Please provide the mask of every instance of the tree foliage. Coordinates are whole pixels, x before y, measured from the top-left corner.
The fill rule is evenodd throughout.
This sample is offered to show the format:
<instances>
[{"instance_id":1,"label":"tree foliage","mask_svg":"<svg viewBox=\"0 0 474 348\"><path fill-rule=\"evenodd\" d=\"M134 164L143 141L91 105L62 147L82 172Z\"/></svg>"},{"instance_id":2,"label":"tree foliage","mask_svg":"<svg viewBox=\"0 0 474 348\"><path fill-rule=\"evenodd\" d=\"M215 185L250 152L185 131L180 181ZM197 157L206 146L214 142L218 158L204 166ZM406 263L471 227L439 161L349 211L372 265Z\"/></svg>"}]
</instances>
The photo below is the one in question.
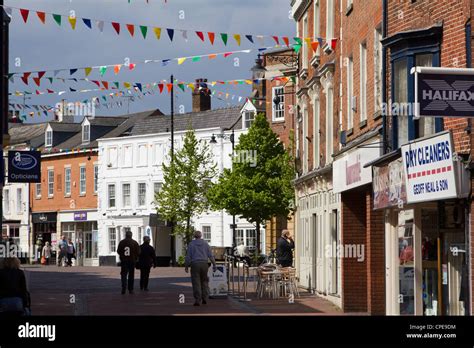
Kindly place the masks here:
<instances>
[{"instance_id":1,"label":"tree foliage","mask_svg":"<svg viewBox=\"0 0 474 348\"><path fill-rule=\"evenodd\" d=\"M183 239L185 248L191 240L194 230L192 226L192 218L204 212L209 209L209 201L207 195L212 184L212 180L217 174L216 165L213 160L213 156L209 149L209 147L204 141L200 141L196 138L194 130L190 129L186 132L184 139L183 147L174 153L174 161L169 161L169 164L163 164L164 180L162 188L156 195L157 210L160 218L175 223L174 235L179 236ZM171 160L171 151L169 156Z\"/></svg>"},{"instance_id":2,"label":"tree foliage","mask_svg":"<svg viewBox=\"0 0 474 348\"><path fill-rule=\"evenodd\" d=\"M260 252L260 226L273 216L288 216L294 204L294 190L291 182L294 177L294 171L291 161L290 155L285 149L282 143L271 129L264 115L259 113L253 122L247 134L242 134L239 139L239 143L235 148L235 152L232 169L225 169L218 182L210 191L211 204L213 209L225 209L231 214L241 216L257 226L257 247ZM256 155L256 161L242 161L242 153L252 154Z\"/></svg>"}]
</instances>

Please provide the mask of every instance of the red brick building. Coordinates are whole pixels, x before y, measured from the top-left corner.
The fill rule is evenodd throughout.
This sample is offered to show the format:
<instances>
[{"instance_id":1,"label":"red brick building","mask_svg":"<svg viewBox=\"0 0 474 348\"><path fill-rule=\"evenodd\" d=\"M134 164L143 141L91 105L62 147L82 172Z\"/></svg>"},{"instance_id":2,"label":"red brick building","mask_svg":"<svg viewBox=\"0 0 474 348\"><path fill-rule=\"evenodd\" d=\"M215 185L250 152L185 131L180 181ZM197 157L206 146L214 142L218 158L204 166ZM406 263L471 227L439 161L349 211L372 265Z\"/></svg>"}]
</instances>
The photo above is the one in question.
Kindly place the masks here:
<instances>
[{"instance_id":1,"label":"red brick building","mask_svg":"<svg viewBox=\"0 0 474 348\"><path fill-rule=\"evenodd\" d=\"M474 2L470 0L450 1L405 0L401 1L384 1L384 12L386 19L386 35L382 41L386 55L385 93L384 101L389 105L383 135L386 153L380 160L374 162L374 215L379 216L379 211L385 215L385 267L380 267L380 272L385 271L385 305L387 314L416 315L467 315L472 313L472 228L472 207L468 197L470 191L469 174L464 168L468 167L472 149L471 120L467 118L425 117L415 118L413 108L408 108L415 103L415 77L411 69L422 71L420 67L469 68L472 64L472 38L471 19L474 8ZM414 193L409 183L414 178L402 173L409 171L402 165L404 149L408 147L415 149L423 144L434 144L441 139L450 139L454 142L451 163L457 176L455 180L458 190L453 197L445 198L441 192L434 197L423 191L415 192L420 196L415 200L409 196ZM392 105L408 105L406 109L395 110Z\"/></svg>"}]
</instances>

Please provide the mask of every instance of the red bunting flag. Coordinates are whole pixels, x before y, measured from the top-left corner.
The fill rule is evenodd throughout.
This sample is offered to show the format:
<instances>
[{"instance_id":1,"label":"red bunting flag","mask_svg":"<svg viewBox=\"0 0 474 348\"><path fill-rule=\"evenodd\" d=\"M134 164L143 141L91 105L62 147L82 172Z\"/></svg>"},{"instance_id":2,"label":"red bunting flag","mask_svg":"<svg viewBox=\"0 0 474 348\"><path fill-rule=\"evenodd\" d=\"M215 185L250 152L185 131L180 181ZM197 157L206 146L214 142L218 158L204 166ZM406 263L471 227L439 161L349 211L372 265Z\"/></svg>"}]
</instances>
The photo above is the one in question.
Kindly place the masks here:
<instances>
[{"instance_id":1,"label":"red bunting flag","mask_svg":"<svg viewBox=\"0 0 474 348\"><path fill-rule=\"evenodd\" d=\"M128 24L126 25L129 32L132 37L134 36L134 25L132 24Z\"/></svg>"},{"instance_id":2,"label":"red bunting flag","mask_svg":"<svg viewBox=\"0 0 474 348\"><path fill-rule=\"evenodd\" d=\"M213 32L208 32L208 36L210 41L213 46L215 38L215 33Z\"/></svg>"},{"instance_id":3,"label":"red bunting flag","mask_svg":"<svg viewBox=\"0 0 474 348\"><path fill-rule=\"evenodd\" d=\"M272 36L272 37L275 41L278 46L280 44L279 41L279 40L278 36Z\"/></svg>"},{"instance_id":4,"label":"red bunting flag","mask_svg":"<svg viewBox=\"0 0 474 348\"><path fill-rule=\"evenodd\" d=\"M158 84L159 89L160 93L160 95L163 91L164 85L162 84Z\"/></svg>"},{"instance_id":5,"label":"red bunting flag","mask_svg":"<svg viewBox=\"0 0 474 348\"><path fill-rule=\"evenodd\" d=\"M315 42L311 42L311 45L313 52L316 52L318 48L319 44L319 42L317 41L313 41Z\"/></svg>"},{"instance_id":6,"label":"red bunting flag","mask_svg":"<svg viewBox=\"0 0 474 348\"><path fill-rule=\"evenodd\" d=\"M285 42L286 46L290 47L289 46L289 38L287 37L283 37L283 41Z\"/></svg>"},{"instance_id":7,"label":"red bunting flag","mask_svg":"<svg viewBox=\"0 0 474 348\"><path fill-rule=\"evenodd\" d=\"M40 84L40 78L36 77L37 78L33 78L33 79L35 83L39 88Z\"/></svg>"},{"instance_id":8,"label":"red bunting flag","mask_svg":"<svg viewBox=\"0 0 474 348\"><path fill-rule=\"evenodd\" d=\"M203 32L197 31L196 32L197 36L204 42L204 36Z\"/></svg>"},{"instance_id":9,"label":"red bunting flag","mask_svg":"<svg viewBox=\"0 0 474 348\"><path fill-rule=\"evenodd\" d=\"M55 92L54 91L50 89L47 89L47 92L51 94Z\"/></svg>"},{"instance_id":10,"label":"red bunting flag","mask_svg":"<svg viewBox=\"0 0 474 348\"><path fill-rule=\"evenodd\" d=\"M27 9L20 9L20 12L23 19L26 24L28 18L29 12L29 10Z\"/></svg>"},{"instance_id":11,"label":"red bunting flag","mask_svg":"<svg viewBox=\"0 0 474 348\"><path fill-rule=\"evenodd\" d=\"M31 73L32 72L25 72L21 78L23 82L27 85L28 85L28 79Z\"/></svg>"},{"instance_id":12,"label":"red bunting flag","mask_svg":"<svg viewBox=\"0 0 474 348\"><path fill-rule=\"evenodd\" d=\"M173 85L172 83L168 83L167 86L168 93L170 93L172 89Z\"/></svg>"},{"instance_id":13,"label":"red bunting flag","mask_svg":"<svg viewBox=\"0 0 474 348\"><path fill-rule=\"evenodd\" d=\"M337 42L337 38L333 38L332 40L331 38L331 49L334 50L335 50Z\"/></svg>"},{"instance_id":14,"label":"red bunting flag","mask_svg":"<svg viewBox=\"0 0 474 348\"><path fill-rule=\"evenodd\" d=\"M36 90L36 94L39 95L42 93L38 90Z\"/></svg>"},{"instance_id":15,"label":"red bunting flag","mask_svg":"<svg viewBox=\"0 0 474 348\"><path fill-rule=\"evenodd\" d=\"M43 12L37 11L36 13L40 21L44 24L45 24L46 16L45 12Z\"/></svg>"},{"instance_id":16,"label":"red bunting flag","mask_svg":"<svg viewBox=\"0 0 474 348\"><path fill-rule=\"evenodd\" d=\"M90 81L94 83L99 87L100 89L100 82L95 80Z\"/></svg>"},{"instance_id":17,"label":"red bunting flag","mask_svg":"<svg viewBox=\"0 0 474 348\"><path fill-rule=\"evenodd\" d=\"M117 34L120 34L120 23L114 22L111 23Z\"/></svg>"},{"instance_id":18,"label":"red bunting flag","mask_svg":"<svg viewBox=\"0 0 474 348\"><path fill-rule=\"evenodd\" d=\"M233 52L226 52L228 53L224 53L224 58L225 58L233 54Z\"/></svg>"},{"instance_id":19,"label":"red bunting flag","mask_svg":"<svg viewBox=\"0 0 474 348\"><path fill-rule=\"evenodd\" d=\"M45 71L42 71L38 72L38 78L40 79L45 75Z\"/></svg>"},{"instance_id":20,"label":"red bunting flag","mask_svg":"<svg viewBox=\"0 0 474 348\"><path fill-rule=\"evenodd\" d=\"M130 63L129 66L129 70L133 70L136 66L136 64L134 63Z\"/></svg>"}]
</instances>

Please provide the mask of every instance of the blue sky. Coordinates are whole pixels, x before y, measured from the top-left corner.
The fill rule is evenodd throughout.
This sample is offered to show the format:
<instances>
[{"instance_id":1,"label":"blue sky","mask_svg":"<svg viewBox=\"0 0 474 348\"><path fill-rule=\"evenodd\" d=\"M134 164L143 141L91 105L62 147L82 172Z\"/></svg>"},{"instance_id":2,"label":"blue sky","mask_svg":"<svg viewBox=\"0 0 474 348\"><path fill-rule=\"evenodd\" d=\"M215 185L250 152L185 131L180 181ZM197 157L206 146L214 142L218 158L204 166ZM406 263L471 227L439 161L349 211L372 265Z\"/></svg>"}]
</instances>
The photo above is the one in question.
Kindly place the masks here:
<instances>
[{"instance_id":1,"label":"blue sky","mask_svg":"<svg viewBox=\"0 0 474 348\"><path fill-rule=\"evenodd\" d=\"M189 29L187 43L177 31L171 44L165 30L158 41L150 30L145 41L136 27L135 37L131 38L127 30L122 26L120 36L116 34L110 24L106 22L102 34L93 23L93 30L87 29L78 18L76 30L72 30L67 20L60 28L48 14L45 25L41 24L34 12L29 14L28 23L24 24L18 11L13 9L13 18L10 27L10 72L45 70L124 63L127 57L131 62L149 59L163 59L199 55L243 49L257 49L260 45L252 45L243 36L241 47L231 37L225 47L217 33L294 36L296 24L289 18L290 0L166 0L149 0L149 4L144 0L114 0L5 0L5 5L67 15L72 10L80 17L169 28ZM202 77L211 81L250 78L250 70L258 52L254 51L248 54L240 54L226 58L220 57L210 62L207 58L199 62L186 61L182 66L174 63L162 68L161 64L140 64L132 71L122 70L117 76L110 68L102 78L96 70L91 73L89 79L125 82L152 82L168 79L172 73L177 79L190 82ZM56 91L72 88L83 89L97 87L89 82L55 82L52 86L44 77L39 88L30 80L28 87L17 77L14 83L10 83L10 90L43 90L50 88ZM130 103L130 113L158 108L169 114L169 97L167 93L162 94L149 95ZM91 93L67 93L62 96L54 95L33 96L26 104L46 104L53 105L64 98L70 101L80 101L105 93L95 92ZM186 112L191 111L191 92L187 88L185 93L177 91L175 105ZM247 96L251 88L243 86L216 86L216 90L239 96ZM96 110L97 115L116 115L127 113L127 101L123 98L115 98L123 101L124 106L109 109L103 108ZM207 39L204 44L195 34L195 30L216 32L216 40L213 47ZM238 98L219 100L213 97L213 107L223 107L238 104ZM23 97L11 97L10 103L23 103ZM78 71L73 77L84 78L84 71ZM272 46L274 42L267 38L264 46ZM43 115L41 119L35 117L35 121L44 121L48 119ZM239 66L235 66L235 58L239 58ZM68 77L64 72L57 76ZM44 76L53 76L52 71Z\"/></svg>"}]
</instances>

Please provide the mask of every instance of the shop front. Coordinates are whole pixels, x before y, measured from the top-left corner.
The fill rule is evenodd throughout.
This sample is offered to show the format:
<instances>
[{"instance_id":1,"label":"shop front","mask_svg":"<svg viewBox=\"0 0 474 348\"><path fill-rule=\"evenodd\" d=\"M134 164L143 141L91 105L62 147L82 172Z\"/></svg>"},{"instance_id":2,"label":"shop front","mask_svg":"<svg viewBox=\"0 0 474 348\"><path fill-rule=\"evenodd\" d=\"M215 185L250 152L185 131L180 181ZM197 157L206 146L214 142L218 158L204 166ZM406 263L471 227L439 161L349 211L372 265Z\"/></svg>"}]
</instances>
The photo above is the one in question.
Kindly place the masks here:
<instances>
[{"instance_id":1,"label":"shop front","mask_svg":"<svg viewBox=\"0 0 474 348\"><path fill-rule=\"evenodd\" d=\"M461 160L452 154L452 141L450 132L444 132L435 136L427 137L403 146L399 154L388 162L373 167L374 210L384 209L385 213L386 302L387 315L466 315L470 314L469 283L469 202L465 199L469 193L469 174L465 169Z\"/></svg>"},{"instance_id":2,"label":"shop front","mask_svg":"<svg viewBox=\"0 0 474 348\"><path fill-rule=\"evenodd\" d=\"M99 266L98 251L98 246L97 211L76 211L72 212L59 212L59 223L61 232L61 236L64 236L74 242L76 252L76 260L74 260L74 265L87 266Z\"/></svg>"},{"instance_id":3,"label":"shop front","mask_svg":"<svg viewBox=\"0 0 474 348\"><path fill-rule=\"evenodd\" d=\"M49 242L55 252L58 238L57 233L57 212L45 212L43 213L32 213L33 235L32 239L35 247L35 259L39 260L41 256L41 251L46 242ZM55 255L54 251L52 255Z\"/></svg>"}]
</instances>

